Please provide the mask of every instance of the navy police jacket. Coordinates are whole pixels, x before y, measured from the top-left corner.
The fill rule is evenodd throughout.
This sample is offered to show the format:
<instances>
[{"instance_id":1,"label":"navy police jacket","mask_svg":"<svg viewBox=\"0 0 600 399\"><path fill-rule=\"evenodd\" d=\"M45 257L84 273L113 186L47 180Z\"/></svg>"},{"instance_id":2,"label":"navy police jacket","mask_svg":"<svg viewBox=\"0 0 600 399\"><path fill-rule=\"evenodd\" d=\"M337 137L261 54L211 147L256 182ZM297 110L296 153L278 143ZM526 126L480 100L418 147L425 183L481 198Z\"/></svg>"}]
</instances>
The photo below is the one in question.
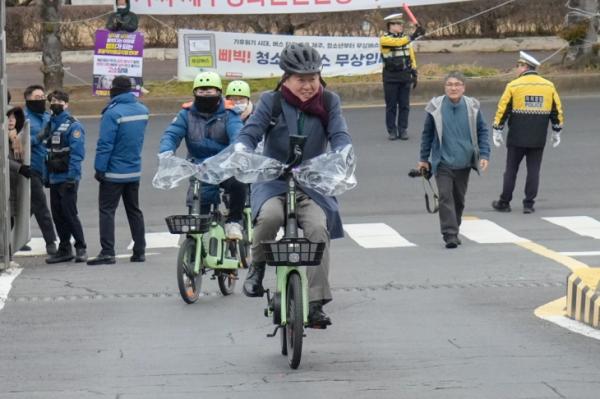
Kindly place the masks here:
<instances>
[{"instance_id":1,"label":"navy police jacket","mask_svg":"<svg viewBox=\"0 0 600 399\"><path fill-rule=\"evenodd\" d=\"M45 162L47 151L45 144L39 135L42 130L44 129L50 118L50 114L46 112L42 114L36 113L25 107L25 118L30 121L31 152L31 168L41 176L45 175Z\"/></svg>"},{"instance_id":2,"label":"navy police jacket","mask_svg":"<svg viewBox=\"0 0 600 399\"><path fill-rule=\"evenodd\" d=\"M97 172L103 173L106 180L111 182L122 183L136 182L140 180L142 159L141 158L145 132L149 117L149 112L146 106L139 102L134 94L130 92L115 96L103 110L100 125L100 131L96 151L94 167Z\"/></svg>"},{"instance_id":3,"label":"navy police jacket","mask_svg":"<svg viewBox=\"0 0 600 399\"><path fill-rule=\"evenodd\" d=\"M67 110L58 115L50 117L49 126L49 136L46 140L46 145L49 149L47 157L47 164L52 153L64 153L66 162L65 167L66 171L60 172L53 171L52 168L48 168L48 178L50 184L58 184L68 181L72 182L79 181L81 177L81 164L85 156L85 131L83 125L77 120L71 116Z\"/></svg>"}]
</instances>

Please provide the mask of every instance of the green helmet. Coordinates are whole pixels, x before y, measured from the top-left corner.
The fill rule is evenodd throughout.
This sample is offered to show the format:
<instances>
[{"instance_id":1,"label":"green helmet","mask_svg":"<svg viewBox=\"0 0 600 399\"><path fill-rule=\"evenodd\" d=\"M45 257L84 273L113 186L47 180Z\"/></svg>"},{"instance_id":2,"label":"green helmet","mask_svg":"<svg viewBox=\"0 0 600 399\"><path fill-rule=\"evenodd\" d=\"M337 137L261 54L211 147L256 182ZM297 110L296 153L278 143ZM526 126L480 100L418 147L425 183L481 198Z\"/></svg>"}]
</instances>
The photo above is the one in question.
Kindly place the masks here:
<instances>
[{"instance_id":1,"label":"green helmet","mask_svg":"<svg viewBox=\"0 0 600 399\"><path fill-rule=\"evenodd\" d=\"M222 91L222 84L220 76L215 72L201 72L195 77L193 84L193 90L200 87L214 87Z\"/></svg>"},{"instance_id":2,"label":"green helmet","mask_svg":"<svg viewBox=\"0 0 600 399\"><path fill-rule=\"evenodd\" d=\"M236 80L230 82L227 87L226 91L225 96L242 96L250 98L251 92L249 84L244 81L240 80Z\"/></svg>"}]
</instances>

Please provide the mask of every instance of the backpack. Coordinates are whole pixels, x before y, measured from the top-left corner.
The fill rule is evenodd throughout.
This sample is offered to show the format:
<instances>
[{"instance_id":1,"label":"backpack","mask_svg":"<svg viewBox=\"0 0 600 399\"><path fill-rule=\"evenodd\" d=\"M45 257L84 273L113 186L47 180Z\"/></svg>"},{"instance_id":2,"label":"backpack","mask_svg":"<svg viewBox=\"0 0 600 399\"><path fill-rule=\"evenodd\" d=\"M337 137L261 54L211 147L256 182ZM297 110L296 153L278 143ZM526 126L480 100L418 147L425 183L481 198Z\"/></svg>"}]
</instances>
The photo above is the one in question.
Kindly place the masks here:
<instances>
[{"instance_id":1,"label":"backpack","mask_svg":"<svg viewBox=\"0 0 600 399\"><path fill-rule=\"evenodd\" d=\"M267 135L277 124L280 116L282 112L282 107L281 103L282 95L280 91L274 91L273 102L271 117L266 133ZM334 95L331 91L327 90L323 90L324 102L325 110L329 113L333 104Z\"/></svg>"}]
</instances>

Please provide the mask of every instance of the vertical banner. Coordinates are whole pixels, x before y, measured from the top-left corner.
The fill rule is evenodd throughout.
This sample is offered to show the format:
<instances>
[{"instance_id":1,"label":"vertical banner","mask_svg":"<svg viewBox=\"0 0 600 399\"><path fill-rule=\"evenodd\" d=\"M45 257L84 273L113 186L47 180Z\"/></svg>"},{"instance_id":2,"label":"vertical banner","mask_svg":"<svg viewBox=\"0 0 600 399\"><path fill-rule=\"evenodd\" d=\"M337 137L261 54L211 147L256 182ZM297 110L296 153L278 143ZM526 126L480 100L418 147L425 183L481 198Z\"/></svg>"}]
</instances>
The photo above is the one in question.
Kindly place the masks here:
<instances>
[{"instance_id":1,"label":"vertical banner","mask_svg":"<svg viewBox=\"0 0 600 399\"><path fill-rule=\"evenodd\" d=\"M143 58L144 37L142 33L138 32L129 33L125 32L113 32L106 30L97 30L95 37L95 47L93 69L93 95L100 96L108 96L112 81L115 76L124 75L130 78L132 85L132 91L139 97L143 83L142 70Z\"/></svg>"},{"instance_id":2,"label":"vertical banner","mask_svg":"<svg viewBox=\"0 0 600 399\"><path fill-rule=\"evenodd\" d=\"M322 76L357 75L379 73L382 68L378 37L308 36L299 36L219 32L187 30L178 30L178 79L184 81L192 81L197 73L206 70L213 70L223 77L229 79L264 78L279 76L283 73L279 67L280 53L287 44L293 42L309 43L318 50L322 58L323 67Z\"/></svg>"}]
</instances>

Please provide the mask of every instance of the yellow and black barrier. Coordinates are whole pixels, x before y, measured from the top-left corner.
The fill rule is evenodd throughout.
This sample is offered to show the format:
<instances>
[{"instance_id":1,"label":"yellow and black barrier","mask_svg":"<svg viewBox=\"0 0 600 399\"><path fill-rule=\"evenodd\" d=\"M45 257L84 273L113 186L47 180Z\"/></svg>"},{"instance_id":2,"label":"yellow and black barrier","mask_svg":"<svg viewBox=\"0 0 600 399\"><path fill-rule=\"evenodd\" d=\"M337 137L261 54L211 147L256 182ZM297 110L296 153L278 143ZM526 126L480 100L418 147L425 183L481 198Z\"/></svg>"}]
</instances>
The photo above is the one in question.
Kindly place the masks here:
<instances>
[{"instance_id":1,"label":"yellow and black barrier","mask_svg":"<svg viewBox=\"0 0 600 399\"><path fill-rule=\"evenodd\" d=\"M596 268L580 268L573 271L567 279L567 316L575 320L582 322L595 328L600 328L600 269Z\"/></svg>"}]
</instances>

